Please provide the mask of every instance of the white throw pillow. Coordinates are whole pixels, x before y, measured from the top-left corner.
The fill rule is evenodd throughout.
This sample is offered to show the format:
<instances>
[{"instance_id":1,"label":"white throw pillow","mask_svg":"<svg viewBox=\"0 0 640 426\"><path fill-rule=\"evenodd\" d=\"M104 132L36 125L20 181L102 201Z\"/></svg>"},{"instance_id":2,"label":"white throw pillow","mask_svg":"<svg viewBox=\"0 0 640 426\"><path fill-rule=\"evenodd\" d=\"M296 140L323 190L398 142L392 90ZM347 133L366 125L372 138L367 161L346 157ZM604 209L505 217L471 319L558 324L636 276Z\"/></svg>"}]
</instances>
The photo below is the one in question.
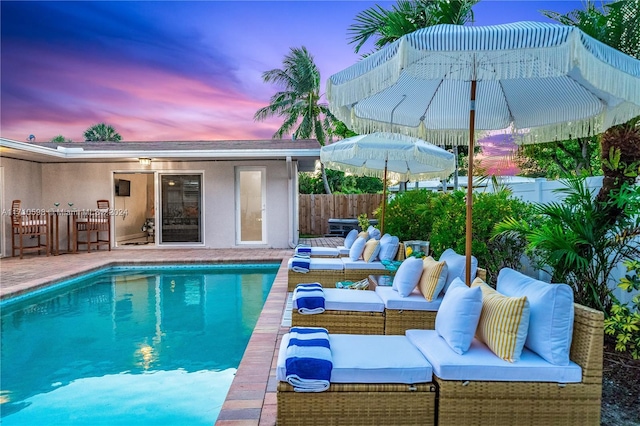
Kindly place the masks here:
<instances>
[{"instance_id":1,"label":"white throw pillow","mask_svg":"<svg viewBox=\"0 0 640 426\"><path fill-rule=\"evenodd\" d=\"M446 292L436 315L435 325L435 329L438 333L456 353L462 354L468 351L476 331L482 308L482 292L480 287L469 288L463 283L461 279L457 278L451 284L448 291Z\"/></svg>"},{"instance_id":2,"label":"white throw pillow","mask_svg":"<svg viewBox=\"0 0 640 426\"><path fill-rule=\"evenodd\" d=\"M466 277L466 256L458 254L452 249L446 249L439 258L439 262L444 260L447 263L448 269L447 279L443 291L446 292L452 281L456 278L460 278L464 284ZM476 258L472 255L471 260L471 281L475 278L477 272L478 262ZM471 283L465 283L469 285Z\"/></svg>"},{"instance_id":3,"label":"white throw pillow","mask_svg":"<svg viewBox=\"0 0 640 426\"><path fill-rule=\"evenodd\" d=\"M357 238L359 233L357 229L352 229L347 235L345 238L344 242L344 246L349 250Z\"/></svg>"},{"instance_id":4,"label":"white throw pillow","mask_svg":"<svg viewBox=\"0 0 640 426\"><path fill-rule=\"evenodd\" d=\"M399 267L393 280L393 285L401 296L405 297L409 296L416 287L420 279L422 273L423 263L422 259L414 257L406 258Z\"/></svg>"},{"instance_id":5,"label":"white throw pillow","mask_svg":"<svg viewBox=\"0 0 640 426\"><path fill-rule=\"evenodd\" d=\"M395 236L391 236L390 234L385 234L380 240L380 251L378 254L379 260L394 260L397 254L399 246L399 238Z\"/></svg>"},{"instance_id":6,"label":"white throw pillow","mask_svg":"<svg viewBox=\"0 0 640 426\"><path fill-rule=\"evenodd\" d=\"M363 237L358 237L352 245L349 252L349 258L353 261L359 260L362 256L365 247L366 241L367 240Z\"/></svg>"},{"instance_id":7,"label":"white throw pillow","mask_svg":"<svg viewBox=\"0 0 640 426\"><path fill-rule=\"evenodd\" d=\"M568 365L573 332L574 314L574 296L571 287L566 284L551 284L535 279L509 268L503 268L499 273L497 281L497 290L504 295L513 297L526 296L529 303L530 315L528 333L524 345L552 364L564 366Z\"/></svg>"}]
</instances>

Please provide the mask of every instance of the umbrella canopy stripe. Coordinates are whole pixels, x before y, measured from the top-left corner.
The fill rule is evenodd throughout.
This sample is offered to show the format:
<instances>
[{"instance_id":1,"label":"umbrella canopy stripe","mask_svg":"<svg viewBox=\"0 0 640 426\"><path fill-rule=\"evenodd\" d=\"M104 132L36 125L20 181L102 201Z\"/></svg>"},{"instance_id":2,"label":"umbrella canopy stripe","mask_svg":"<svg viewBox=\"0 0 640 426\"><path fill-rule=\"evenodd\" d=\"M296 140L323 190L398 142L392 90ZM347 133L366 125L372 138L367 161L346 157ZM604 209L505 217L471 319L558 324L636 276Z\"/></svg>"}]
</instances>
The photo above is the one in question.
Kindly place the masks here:
<instances>
[{"instance_id":1,"label":"umbrella canopy stripe","mask_svg":"<svg viewBox=\"0 0 640 426\"><path fill-rule=\"evenodd\" d=\"M452 153L422 140L402 135L382 132L376 133L355 136L321 147L320 158L325 167L361 175L378 177L383 179L383 199L381 216L380 229L383 234L385 229L386 191L386 180L390 178L402 181L435 178L446 178L455 170L455 157Z\"/></svg>"},{"instance_id":2,"label":"umbrella canopy stripe","mask_svg":"<svg viewBox=\"0 0 640 426\"><path fill-rule=\"evenodd\" d=\"M385 164L386 162L387 177L398 181L417 180L448 177L455 169L454 154L422 140L402 135L381 132L367 135L359 135L322 147L320 154L320 161L328 168L358 175L371 176L381 178L385 178Z\"/></svg>"},{"instance_id":3,"label":"umbrella canopy stripe","mask_svg":"<svg viewBox=\"0 0 640 426\"><path fill-rule=\"evenodd\" d=\"M476 112L478 130L504 130L521 133L519 140L523 144L593 135L640 115L640 83L640 62L593 39L574 27L540 23L517 23L487 27L469 27L450 25L439 25L414 32L330 78L327 91L332 111L352 129L362 132L384 131L399 132L440 144L468 145L468 123L457 110L467 110L471 80L478 81ZM559 107L571 101L572 109Z\"/></svg>"}]
</instances>

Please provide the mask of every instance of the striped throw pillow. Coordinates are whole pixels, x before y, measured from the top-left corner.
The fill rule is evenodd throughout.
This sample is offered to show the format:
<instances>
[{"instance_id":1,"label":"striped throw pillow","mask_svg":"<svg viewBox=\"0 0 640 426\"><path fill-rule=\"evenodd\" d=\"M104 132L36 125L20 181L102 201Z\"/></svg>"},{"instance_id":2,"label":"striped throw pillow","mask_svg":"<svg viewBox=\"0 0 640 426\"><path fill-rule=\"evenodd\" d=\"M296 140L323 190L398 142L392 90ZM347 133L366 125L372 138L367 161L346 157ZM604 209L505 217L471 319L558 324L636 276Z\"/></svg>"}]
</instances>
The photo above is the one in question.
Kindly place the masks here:
<instances>
[{"instance_id":1,"label":"striped throw pillow","mask_svg":"<svg viewBox=\"0 0 640 426\"><path fill-rule=\"evenodd\" d=\"M476 333L476 337L483 342L499 357L510 362L515 362L519 360L526 339L529 322L529 304L526 296L518 297L508 297L501 294L489 286L481 278L477 278L472 282L472 287L480 286L482 291L482 309Z\"/></svg>"},{"instance_id":2,"label":"striped throw pillow","mask_svg":"<svg viewBox=\"0 0 640 426\"><path fill-rule=\"evenodd\" d=\"M369 239L365 244L363 255L363 259L367 262L371 262L375 261L377 257L380 250L380 241L375 239Z\"/></svg>"},{"instance_id":3,"label":"striped throw pillow","mask_svg":"<svg viewBox=\"0 0 640 426\"><path fill-rule=\"evenodd\" d=\"M445 261L437 261L430 256L423 259L423 271L418 286L426 300L430 302L437 298L444 287L447 278L448 268Z\"/></svg>"}]
</instances>

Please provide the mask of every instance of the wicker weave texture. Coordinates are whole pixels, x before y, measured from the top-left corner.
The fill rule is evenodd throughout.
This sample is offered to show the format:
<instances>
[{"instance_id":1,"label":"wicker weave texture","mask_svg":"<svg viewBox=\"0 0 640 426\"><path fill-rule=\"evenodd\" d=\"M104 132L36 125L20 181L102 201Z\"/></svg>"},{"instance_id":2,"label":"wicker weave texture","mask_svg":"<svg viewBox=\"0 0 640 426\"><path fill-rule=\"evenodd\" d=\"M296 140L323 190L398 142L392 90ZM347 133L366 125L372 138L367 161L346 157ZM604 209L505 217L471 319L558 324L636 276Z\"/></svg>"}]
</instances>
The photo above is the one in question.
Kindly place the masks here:
<instances>
[{"instance_id":1,"label":"wicker weave texture","mask_svg":"<svg viewBox=\"0 0 640 426\"><path fill-rule=\"evenodd\" d=\"M600 424L601 387L593 384L568 384L563 386L553 383L531 382L470 382L466 385L461 381L446 381L434 377L438 387L438 407L437 422L438 426L455 425L502 425L506 426L517 425L572 425L576 426Z\"/></svg>"},{"instance_id":2,"label":"wicker weave texture","mask_svg":"<svg viewBox=\"0 0 640 426\"><path fill-rule=\"evenodd\" d=\"M333 334L353 334L380 335L384 334L385 320L383 313L379 312L336 311L328 310L321 314L309 315L299 314L295 309L292 313L292 326L323 327ZM353 290L343 290L347 292Z\"/></svg>"},{"instance_id":3,"label":"wicker weave texture","mask_svg":"<svg viewBox=\"0 0 640 426\"><path fill-rule=\"evenodd\" d=\"M277 422L278 426L299 425L360 425L364 426L377 425L435 425L435 388L432 384L404 385L381 384L377 385L359 384L332 384L328 391L316 393L294 393L290 385L280 382L278 386L277 399Z\"/></svg>"},{"instance_id":4,"label":"wicker weave texture","mask_svg":"<svg viewBox=\"0 0 640 426\"><path fill-rule=\"evenodd\" d=\"M427 329L431 330L435 329L435 320L437 312L433 311L399 310L391 309L385 309L385 329L384 334L389 335L404 335L406 330L413 329Z\"/></svg>"},{"instance_id":5,"label":"wicker weave texture","mask_svg":"<svg viewBox=\"0 0 640 426\"><path fill-rule=\"evenodd\" d=\"M603 313L575 303L574 327L570 359L583 367L583 382L563 385L541 382L491 382L475 381L467 382L442 380L434 375L434 380L438 386L438 410L437 417L438 425L560 425L600 425L602 380L603 332Z\"/></svg>"},{"instance_id":6,"label":"wicker weave texture","mask_svg":"<svg viewBox=\"0 0 640 426\"><path fill-rule=\"evenodd\" d=\"M603 353L604 328L603 328L604 314L600 311L595 310L578 304L574 304L574 326L572 342L570 354L570 359L578 364L582 367L583 383L593 383L601 385L602 381Z\"/></svg>"},{"instance_id":7,"label":"wicker weave texture","mask_svg":"<svg viewBox=\"0 0 640 426\"><path fill-rule=\"evenodd\" d=\"M288 272L288 291L292 292L299 283L309 283L318 282L324 287L335 288L336 282L344 280L344 270L311 270L306 273L301 273L293 271L289 269Z\"/></svg>"}]
</instances>

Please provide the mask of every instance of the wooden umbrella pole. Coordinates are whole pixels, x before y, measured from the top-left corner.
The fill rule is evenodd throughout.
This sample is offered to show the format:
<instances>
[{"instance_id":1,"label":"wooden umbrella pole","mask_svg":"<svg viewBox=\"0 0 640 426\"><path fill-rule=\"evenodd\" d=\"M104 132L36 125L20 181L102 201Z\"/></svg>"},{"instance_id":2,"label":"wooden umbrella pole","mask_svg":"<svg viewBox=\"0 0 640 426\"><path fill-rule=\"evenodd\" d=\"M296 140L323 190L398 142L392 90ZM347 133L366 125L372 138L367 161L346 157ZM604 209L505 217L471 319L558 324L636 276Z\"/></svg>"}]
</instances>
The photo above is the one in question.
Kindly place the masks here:
<instances>
[{"instance_id":1,"label":"wooden umbrella pole","mask_svg":"<svg viewBox=\"0 0 640 426\"><path fill-rule=\"evenodd\" d=\"M472 230L473 178L474 137L475 119L476 81L475 79L471 81L470 110L470 115L469 150L468 159L469 163L468 168L468 177L466 201L466 239L465 252L466 258L465 279L466 285L471 286L471 267L472 245Z\"/></svg>"},{"instance_id":2,"label":"wooden umbrella pole","mask_svg":"<svg viewBox=\"0 0 640 426\"><path fill-rule=\"evenodd\" d=\"M383 202L382 206L381 223L380 229L381 235L384 235L384 227L386 206L387 202L386 194L387 188L386 190L387 172L387 158L385 158L384 176L383 183Z\"/></svg>"}]
</instances>

